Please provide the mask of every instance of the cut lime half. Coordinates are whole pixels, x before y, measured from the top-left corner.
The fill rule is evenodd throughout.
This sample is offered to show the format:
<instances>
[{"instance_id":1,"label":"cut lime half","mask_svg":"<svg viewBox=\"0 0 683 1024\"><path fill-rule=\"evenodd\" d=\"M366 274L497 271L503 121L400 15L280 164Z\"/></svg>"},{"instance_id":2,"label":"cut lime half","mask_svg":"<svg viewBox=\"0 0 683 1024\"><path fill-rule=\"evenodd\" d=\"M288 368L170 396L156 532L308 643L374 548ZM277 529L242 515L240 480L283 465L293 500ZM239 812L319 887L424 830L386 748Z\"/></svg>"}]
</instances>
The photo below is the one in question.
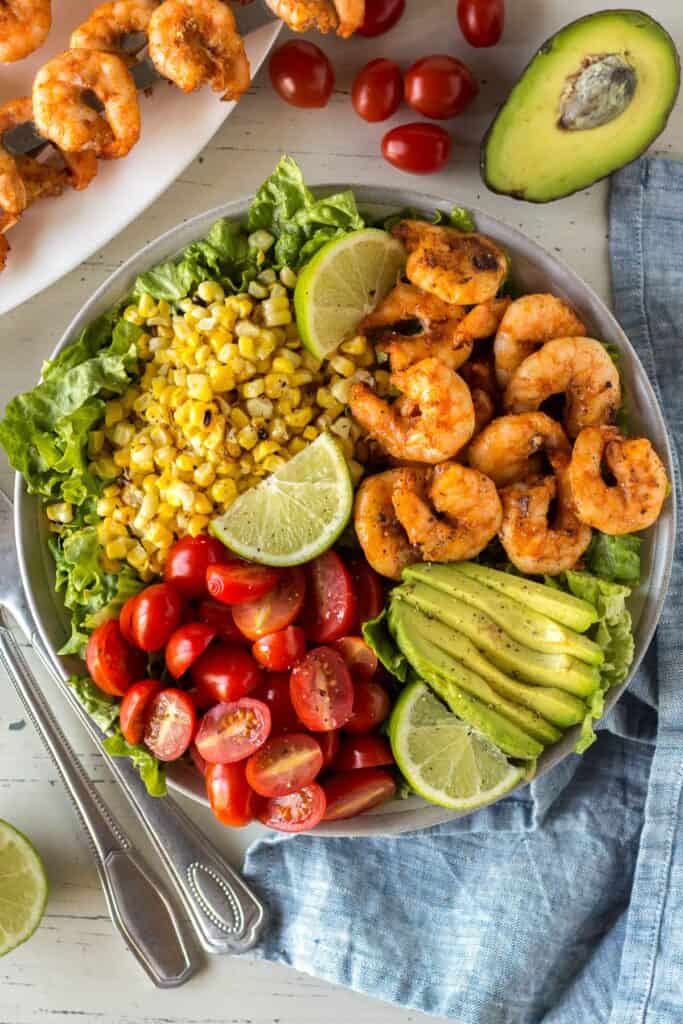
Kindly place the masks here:
<instances>
[{"instance_id":1,"label":"cut lime half","mask_svg":"<svg viewBox=\"0 0 683 1024\"><path fill-rule=\"evenodd\" d=\"M350 517L353 501L353 488L346 461L340 448L329 434L322 434L305 449L271 475L236 499L225 514L210 523L210 532L234 552L246 559L269 566L289 566L302 564L314 558L331 546L343 530Z\"/></svg>"},{"instance_id":2,"label":"cut lime half","mask_svg":"<svg viewBox=\"0 0 683 1024\"><path fill-rule=\"evenodd\" d=\"M370 228L356 231L326 244L303 269L299 275L294 296L297 323L301 338L307 349L321 360L357 332L360 322L388 293L396 284L405 265L406 253L401 243L383 230Z\"/></svg>"},{"instance_id":3,"label":"cut lime half","mask_svg":"<svg viewBox=\"0 0 683 1024\"><path fill-rule=\"evenodd\" d=\"M389 733L392 749L398 766L412 788L429 802L457 811L468 812L495 801L513 789L523 778L524 770L511 764L502 752L485 737L460 720L441 703L424 682L415 682L403 691L391 715Z\"/></svg>"},{"instance_id":4,"label":"cut lime half","mask_svg":"<svg viewBox=\"0 0 683 1024\"><path fill-rule=\"evenodd\" d=\"M40 923L46 903L48 888L46 873L37 851L25 836L6 822L0 819L0 956L4 955L31 937Z\"/></svg>"}]
</instances>

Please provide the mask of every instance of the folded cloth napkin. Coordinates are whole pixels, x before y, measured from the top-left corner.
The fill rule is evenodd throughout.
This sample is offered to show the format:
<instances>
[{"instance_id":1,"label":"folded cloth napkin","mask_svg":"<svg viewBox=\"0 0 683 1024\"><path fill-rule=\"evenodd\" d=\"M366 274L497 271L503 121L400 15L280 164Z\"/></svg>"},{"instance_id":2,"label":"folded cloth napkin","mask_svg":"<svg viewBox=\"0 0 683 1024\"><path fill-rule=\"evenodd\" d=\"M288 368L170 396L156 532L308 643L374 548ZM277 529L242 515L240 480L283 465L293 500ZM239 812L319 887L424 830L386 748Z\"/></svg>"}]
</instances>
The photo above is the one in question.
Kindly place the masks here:
<instances>
[{"instance_id":1,"label":"folded cloth napkin","mask_svg":"<svg viewBox=\"0 0 683 1024\"><path fill-rule=\"evenodd\" d=\"M670 589L656 638L627 694L604 720L597 743L581 758L573 755L523 791L468 817L421 832L396 837L347 839L268 837L249 849L244 870L271 908L270 930L257 954L398 1004L457 1019L462 1024L682 1024L683 1011L683 710L681 667L683 660L683 547L679 538ZM612 181L610 209L610 244L615 310L657 390L677 451L683 442L683 392L681 388L683 317L683 163L647 157L625 168ZM674 482L680 503L680 473Z\"/></svg>"}]
</instances>

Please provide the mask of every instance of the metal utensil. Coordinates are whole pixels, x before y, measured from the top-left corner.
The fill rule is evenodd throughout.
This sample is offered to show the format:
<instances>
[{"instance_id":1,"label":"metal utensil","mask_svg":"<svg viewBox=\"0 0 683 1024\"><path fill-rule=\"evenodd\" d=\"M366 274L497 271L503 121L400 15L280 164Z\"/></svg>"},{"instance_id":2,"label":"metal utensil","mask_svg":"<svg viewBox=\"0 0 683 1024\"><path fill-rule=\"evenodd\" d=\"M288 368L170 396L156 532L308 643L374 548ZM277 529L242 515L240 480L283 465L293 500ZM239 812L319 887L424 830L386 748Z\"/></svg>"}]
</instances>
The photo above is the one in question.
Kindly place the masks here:
<instances>
[{"instance_id":1,"label":"metal utensil","mask_svg":"<svg viewBox=\"0 0 683 1024\"><path fill-rule=\"evenodd\" d=\"M204 949L215 954L246 951L256 943L265 923L265 908L259 899L204 835L170 797L160 799L149 795L137 772L127 759L113 759L100 747L104 735L91 719L65 682L67 677L59 661L51 658L36 633L32 617L23 593L12 525L12 504L0 490L0 606L10 612L48 671L67 698L93 740L102 751L104 758L172 877ZM39 713L50 710L33 680L33 691L39 698ZM0 638L6 651L9 645L8 634L6 630ZM16 661L17 648L15 643L6 657Z\"/></svg>"}]
</instances>

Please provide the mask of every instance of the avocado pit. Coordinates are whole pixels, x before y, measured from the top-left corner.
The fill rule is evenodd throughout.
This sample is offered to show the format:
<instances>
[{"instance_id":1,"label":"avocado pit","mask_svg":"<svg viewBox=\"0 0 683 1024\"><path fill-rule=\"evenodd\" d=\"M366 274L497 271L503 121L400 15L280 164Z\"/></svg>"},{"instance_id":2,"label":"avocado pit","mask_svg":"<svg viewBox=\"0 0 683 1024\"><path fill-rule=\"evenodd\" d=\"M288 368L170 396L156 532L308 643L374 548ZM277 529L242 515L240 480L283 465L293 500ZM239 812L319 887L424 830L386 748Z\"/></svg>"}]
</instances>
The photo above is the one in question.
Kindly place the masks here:
<instances>
[{"instance_id":1,"label":"avocado pit","mask_svg":"<svg viewBox=\"0 0 683 1024\"><path fill-rule=\"evenodd\" d=\"M559 128L569 131L589 130L607 124L623 114L634 97L637 85L637 75L635 69L622 55L617 54L587 55L578 72L567 79L560 98Z\"/></svg>"}]
</instances>

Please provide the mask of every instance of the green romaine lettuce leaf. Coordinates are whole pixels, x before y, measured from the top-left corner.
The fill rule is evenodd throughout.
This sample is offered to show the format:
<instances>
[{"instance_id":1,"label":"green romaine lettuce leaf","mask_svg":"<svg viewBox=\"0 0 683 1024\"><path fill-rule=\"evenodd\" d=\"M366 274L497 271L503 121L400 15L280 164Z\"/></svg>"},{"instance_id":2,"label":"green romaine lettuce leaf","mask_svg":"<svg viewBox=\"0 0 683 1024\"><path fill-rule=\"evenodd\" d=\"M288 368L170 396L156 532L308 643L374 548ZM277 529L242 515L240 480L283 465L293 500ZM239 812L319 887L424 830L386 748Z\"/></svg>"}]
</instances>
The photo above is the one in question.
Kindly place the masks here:
<instances>
[{"instance_id":1,"label":"green romaine lettuce leaf","mask_svg":"<svg viewBox=\"0 0 683 1024\"><path fill-rule=\"evenodd\" d=\"M119 703L112 697L100 690L89 677L74 676L69 677L68 684L79 702L98 726L105 732L109 731L119 719Z\"/></svg>"},{"instance_id":2,"label":"green romaine lettuce leaf","mask_svg":"<svg viewBox=\"0 0 683 1024\"><path fill-rule=\"evenodd\" d=\"M636 585L640 581L641 565L640 550L642 542L641 538L634 535L612 536L595 531L590 545L584 557L587 569L596 575L608 580Z\"/></svg>"},{"instance_id":3,"label":"green romaine lettuce leaf","mask_svg":"<svg viewBox=\"0 0 683 1024\"><path fill-rule=\"evenodd\" d=\"M477 229L473 218L467 208L454 206L449 213L438 208L431 214L413 207L405 207L400 211L387 217L378 218L373 225L389 231L399 222L406 219L415 220L423 220L438 225L451 226L465 232L472 232Z\"/></svg>"},{"instance_id":4,"label":"green romaine lettuce leaf","mask_svg":"<svg viewBox=\"0 0 683 1024\"><path fill-rule=\"evenodd\" d=\"M389 631L387 623L387 611L386 606L377 618L363 622L362 631L364 639L376 654L381 664L394 676L405 683L410 673L410 665L395 643Z\"/></svg>"},{"instance_id":5,"label":"green romaine lettuce leaf","mask_svg":"<svg viewBox=\"0 0 683 1024\"><path fill-rule=\"evenodd\" d=\"M160 797L165 796L167 792L165 773L161 764L147 748L141 745L129 744L118 729L113 735L104 740L103 747L112 757L129 757L139 772L148 792L151 796Z\"/></svg>"}]
</instances>

